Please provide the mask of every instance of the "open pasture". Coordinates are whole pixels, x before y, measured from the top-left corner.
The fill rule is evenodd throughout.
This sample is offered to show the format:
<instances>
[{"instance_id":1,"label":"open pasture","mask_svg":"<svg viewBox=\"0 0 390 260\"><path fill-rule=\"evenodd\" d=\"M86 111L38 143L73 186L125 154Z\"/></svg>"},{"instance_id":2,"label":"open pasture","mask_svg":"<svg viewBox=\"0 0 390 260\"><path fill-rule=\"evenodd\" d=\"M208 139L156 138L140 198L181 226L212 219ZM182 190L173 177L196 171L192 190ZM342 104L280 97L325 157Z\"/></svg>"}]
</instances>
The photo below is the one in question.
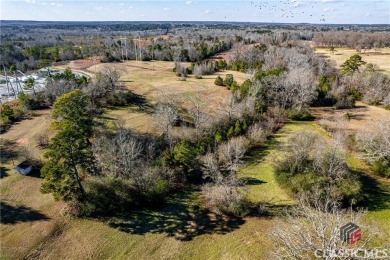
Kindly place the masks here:
<instances>
[{"instance_id":1,"label":"open pasture","mask_svg":"<svg viewBox=\"0 0 390 260\"><path fill-rule=\"evenodd\" d=\"M343 63L353 55L358 54L361 56L363 61L370 63L378 67L378 71L386 73L390 75L390 48L383 48L376 50L363 50L359 52L355 50L347 48L336 48L333 54L329 48L316 48L316 53L322 57L326 58L335 62L339 68Z\"/></svg>"}]
</instances>

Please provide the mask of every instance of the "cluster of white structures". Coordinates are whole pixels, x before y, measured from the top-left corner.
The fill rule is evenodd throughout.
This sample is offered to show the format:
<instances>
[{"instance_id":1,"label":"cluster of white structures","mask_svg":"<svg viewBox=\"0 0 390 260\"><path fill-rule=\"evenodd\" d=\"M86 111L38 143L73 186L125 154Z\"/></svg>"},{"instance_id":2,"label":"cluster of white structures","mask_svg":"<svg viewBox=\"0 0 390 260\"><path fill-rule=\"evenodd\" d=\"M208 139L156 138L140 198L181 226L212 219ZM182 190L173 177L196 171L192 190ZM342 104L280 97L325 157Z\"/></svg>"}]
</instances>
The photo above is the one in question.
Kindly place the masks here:
<instances>
[{"instance_id":1,"label":"cluster of white structures","mask_svg":"<svg viewBox=\"0 0 390 260\"><path fill-rule=\"evenodd\" d=\"M54 75L52 74L60 73L60 71L48 68L44 68L30 75L27 75L22 72L18 70L19 71L14 72L12 76L8 75L4 70L4 75L0 75L0 99L1 103L5 103L14 100L18 97L19 93L31 94L43 91L46 85L47 78L49 74ZM32 88L27 86L27 79L32 78L34 81Z\"/></svg>"}]
</instances>

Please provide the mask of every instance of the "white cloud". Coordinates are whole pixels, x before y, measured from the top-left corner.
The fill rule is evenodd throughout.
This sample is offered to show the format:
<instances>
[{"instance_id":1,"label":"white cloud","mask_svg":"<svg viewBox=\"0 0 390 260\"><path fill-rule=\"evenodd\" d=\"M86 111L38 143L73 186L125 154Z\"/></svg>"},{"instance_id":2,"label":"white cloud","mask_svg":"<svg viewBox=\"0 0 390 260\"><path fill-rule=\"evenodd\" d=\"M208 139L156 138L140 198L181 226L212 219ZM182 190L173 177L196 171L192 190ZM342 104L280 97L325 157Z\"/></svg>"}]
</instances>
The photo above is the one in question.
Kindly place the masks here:
<instances>
[{"instance_id":1,"label":"white cloud","mask_svg":"<svg viewBox=\"0 0 390 260\"><path fill-rule=\"evenodd\" d=\"M205 10L204 13L207 14L212 13L210 10Z\"/></svg>"},{"instance_id":2,"label":"white cloud","mask_svg":"<svg viewBox=\"0 0 390 260\"><path fill-rule=\"evenodd\" d=\"M291 4L295 7L299 7L303 5L304 3L300 1L292 0L290 0Z\"/></svg>"},{"instance_id":3,"label":"white cloud","mask_svg":"<svg viewBox=\"0 0 390 260\"><path fill-rule=\"evenodd\" d=\"M97 7L96 8L96 9L101 10L103 10L103 7L101 6Z\"/></svg>"},{"instance_id":4,"label":"white cloud","mask_svg":"<svg viewBox=\"0 0 390 260\"><path fill-rule=\"evenodd\" d=\"M193 0L188 0L187 2L186 0L186 5L191 5L193 2Z\"/></svg>"},{"instance_id":5,"label":"white cloud","mask_svg":"<svg viewBox=\"0 0 390 260\"><path fill-rule=\"evenodd\" d=\"M124 3L120 3L117 5L122 6L124 5Z\"/></svg>"},{"instance_id":6,"label":"white cloud","mask_svg":"<svg viewBox=\"0 0 390 260\"><path fill-rule=\"evenodd\" d=\"M51 6L61 7L64 5L60 3L51 2L53 3L50 3Z\"/></svg>"},{"instance_id":7,"label":"white cloud","mask_svg":"<svg viewBox=\"0 0 390 260\"><path fill-rule=\"evenodd\" d=\"M133 6L129 6L128 9L133 9Z\"/></svg>"},{"instance_id":8,"label":"white cloud","mask_svg":"<svg viewBox=\"0 0 390 260\"><path fill-rule=\"evenodd\" d=\"M166 7L162 9L165 11L168 11L172 9L170 8Z\"/></svg>"},{"instance_id":9,"label":"white cloud","mask_svg":"<svg viewBox=\"0 0 390 260\"><path fill-rule=\"evenodd\" d=\"M328 8L324 8L323 11L325 12L329 12L336 11L336 9L334 8L326 7Z\"/></svg>"},{"instance_id":10,"label":"white cloud","mask_svg":"<svg viewBox=\"0 0 390 260\"><path fill-rule=\"evenodd\" d=\"M371 16L371 14L369 13L364 14L365 17Z\"/></svg>"},{"instance_id":11,"label":"white cloud","mask_svg":"<svg viewBox=\"0 0 390 260\"><path fill-rule=\"evenodd\" d=\"M24 1L31 4L35 4L36 2L36 0L26 0Z\"/></svg>"}]
</instances>

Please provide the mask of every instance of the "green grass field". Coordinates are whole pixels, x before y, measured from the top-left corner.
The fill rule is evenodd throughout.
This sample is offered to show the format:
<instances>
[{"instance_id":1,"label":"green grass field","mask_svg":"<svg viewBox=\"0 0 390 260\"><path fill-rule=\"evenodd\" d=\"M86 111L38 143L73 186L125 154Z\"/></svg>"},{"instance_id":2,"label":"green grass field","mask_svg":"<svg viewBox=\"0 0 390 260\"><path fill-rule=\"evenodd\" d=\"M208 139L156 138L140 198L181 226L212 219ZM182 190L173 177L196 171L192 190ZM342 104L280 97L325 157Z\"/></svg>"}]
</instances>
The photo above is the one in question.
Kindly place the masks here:
<instances>
[{"instance_id":1,"label":"green grass field","mask_svg":"<svg viewBox=\"0 0 390 260\"><path fill-rule=\"evenodd\" d=\"M36 177L20 176L10 171L8 165L3 169L5 173L0 181L1 185L1 200L7 211L1 227L2 258L9 259L28 257L47 259L84 259L88 258L101 259L111 258L118 259L266 259L267 253L274 248L269 234L274 224L273 217L247 217L243 219L233 219L216 216L202 207L201 198L198 190L191 190L174 195L165 206L158 210L135 212L113 218L97 220L91 219L74 219L61 215L63 203L54 201L51 196L39 193L41 179ZM293 203L288 193L279 187L274 179L273 162L280 155L281 147L292 134L303 131L316 131L327 137L326 132L313 122L289 122L263 148L251 151L247 156L246 164L240 171L240 176L248 179L247 196L253 202L268 202L270 206L281 208ZM377 237L376 242L379 246L388 239L390 220L390 186L387 182L364 174L369 212L366 216L366 221L385 231ZM349 164L355 171L364 172L366 165L354 157L350 157Z\"/></svg>"}]
</instances>

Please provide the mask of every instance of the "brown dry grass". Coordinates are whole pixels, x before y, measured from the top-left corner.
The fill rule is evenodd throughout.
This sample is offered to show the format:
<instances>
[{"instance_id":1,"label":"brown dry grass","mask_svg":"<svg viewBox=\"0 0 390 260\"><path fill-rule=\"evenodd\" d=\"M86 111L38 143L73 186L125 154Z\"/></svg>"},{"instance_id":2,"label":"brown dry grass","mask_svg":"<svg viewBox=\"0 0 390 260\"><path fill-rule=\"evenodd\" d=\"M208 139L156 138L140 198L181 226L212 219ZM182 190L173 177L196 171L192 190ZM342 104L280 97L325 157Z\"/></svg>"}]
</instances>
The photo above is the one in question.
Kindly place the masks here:
<instances>
[{"instance_id":1,"label":"brown dry grass","mask_svg":"<svg viewBox=\"0 0 390 260\"><path fill-rule=\"evenodd\" d=\"M20 148L26 147L34 156L41 157L42 151L36 146L38 145L37 138L42 132L49 130L50 118L50 109L45 109L43 110L38 110L34 111L34 115L28 118L14 124L6 133L0 134L0 138L9 141L13 143Z\"/></svg>"},{"instance_id":2,"label":"brown dry grass","mask_svg":"<svg viewBox=\"0 0 390 260\"><path fill-rule=\"evenodd\" d=\"M345 48L336 48L336 51L333 55L328 48L316 48L316 53L325 58L335 61L338 67L342 64L353 55L358 54L362 57L363 61L379 66L379 71L390 74L390 48L386 48L375 50L370 50L359 52L354 51L356 50Z\"/></svg>"},{"instance_id":3,"label":"brown dry grass","mask_svg":"<svg viewBox=\"0 0 390 260\"><path fill-rule=\"evenodd\" d=\"M205 105L210 113L214 113L220 109L221 103L229 96L230 91L224 87L214 85L215 78L219 75L222 77L229 73L233 75L238 84L242 84L250 76L244 73L233 71L221 71L214 74L205 76L201 79L197 79L191 75L184 81L180 81L173 71L174 63L158 61L156 62L143 62L129 61L124 63L108 64L101 64L97 65L97 71L101 71L106 66L112 66L122 72L120 80L125 87L135 93L144 97L150 105L154 104L163 96L173 95L180 99L182 107L189 107L187 95L198 93L205 97ZM144 110L133 107L111 110L107 112L107 116L113 119L121 119L125 121L127 126L140 132L156 133L155 129L153 125L153 119L149 110ZM95 68L91 67L88 70L91 74Z\"/></svg>"},{"instance_id":4,"label":"brown dry grass","mask_svg":"<svg viewBox=\"0 0 390 260\"><path fill-rule=\"evenodd\" d=\"M44 216L40 219L30 219L28 215L22 220L16 223L2 225L0 229L1 244L1 254L3 258L17 259L26 258L55 259L119 258L126 259L182 259L190 257L194 259L240 259L252 259L264 256L265 248L273 247L270 241L264 236L272 226L272 220L268 219L247 218L242 225L223 235L218 232L196 236L191 242L181 241L162 232L155 232L151 231L144 234L122 232L108 226L105 222L85 219L72 219L64 216L60 213L64 205L62 202L56 202L50 194L41 194L39 190L42 180L36 176L23 176L12 172L13 163L2 164L1 193L1 201L14 208L25 207L36 214ZM178 81L172 70L173 63L167 63L155 64L160 68L153 71L136 68L130 62L122 79L127 87L139 94L145 95L149 102L154 102L163 93L167 91L179 94L201 92L211 96L213 105L230 92L224 88L213 85L216 75L208 76L201 80L190 78L185 82ZM26 145L34 149L33 155L40 159L43 151L37 148L35 137L48 126L50 110L41 110L36 117L17 123L6 133L0 137L15 144L7 149L17 151ZM153 119L148 111L139 110L136 106L110 111L107 116L115 118L122 118L127 125L141 132L150 132ZM233 72L240 84L245 78L244 74ZM191 221L183 219L181 225L191 225ZM192 199L184 203L192 204ZM145 62L143 66L151 65ZM230 72L220 72L223 75ZM22 210L16 214L23 214ZM164 217L160 218L165 221Z\"/></svg>"},{"instance_id":5,"label":"brown dry grass","mask_svg":"<svg viewBox=\"0 0 390 260\"><path fill-rule=\"evenodd\" d=\"M390 118L390 111L384 109L380 107L372 106L367 105L357 101L356 108L348 109L337 110L329 107L311 108L312 115L316 117L320 125L325 125L331 129L338 129L341 127L345 130L354 132L362 130L365 130L368 126L372 124L372 121L377 121L382 120L386 118Z\"/></svg>"}]
</instances>

